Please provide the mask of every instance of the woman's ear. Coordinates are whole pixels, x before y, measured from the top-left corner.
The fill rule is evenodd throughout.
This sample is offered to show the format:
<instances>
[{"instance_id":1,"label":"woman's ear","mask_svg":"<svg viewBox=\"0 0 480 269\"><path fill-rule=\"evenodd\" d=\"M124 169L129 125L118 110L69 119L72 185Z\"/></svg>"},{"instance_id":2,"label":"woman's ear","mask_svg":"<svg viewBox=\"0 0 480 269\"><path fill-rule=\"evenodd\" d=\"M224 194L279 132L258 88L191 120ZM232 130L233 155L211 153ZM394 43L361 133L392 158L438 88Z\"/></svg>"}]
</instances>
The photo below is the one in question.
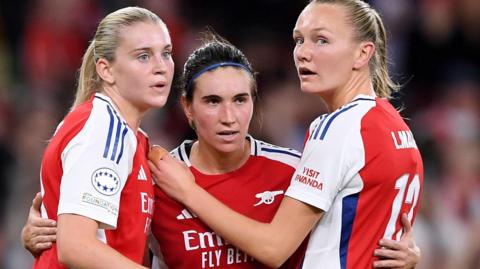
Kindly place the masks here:
<instances>
[{"instance_id":1,"label":"woman's ear","mask_svg":"<svg viewBox=\"0 0 480 269\"><path fill-rule=\"evenodd\" d=\"M103 58L99 58L101 59L98 59L95 65L96 65L96 71L99 76L101 79L109 84L113 84L115 81L115 79L112 73L112 67L109 61Z\"/></svg>"},{"instance_id":2,"label":"woman's ear","mask_svg":"<svg viewBox=\"0 0 480 269\"><path fill-rule=\"evenodd\" d=\"M356 57L353 67L355 71L362 68L366 66L368 67L368 65L375 52L375 46L373 42L367 41L363 41L365 42L360 42L358 50L358 54L357 52Z\"/></svg>"},{"instance_id":3,"label":"woman's ear","mask_svg":"<svg viewBox=\"0 0 480 269\"><path fill-rule=\"evenodd\" d=\"M192 106L191 102L186 99L185 95L183 95L180 97L180 101L185 114L187 118L189 123L193 121L193 117Z\"/></svg>"}]
</instances>

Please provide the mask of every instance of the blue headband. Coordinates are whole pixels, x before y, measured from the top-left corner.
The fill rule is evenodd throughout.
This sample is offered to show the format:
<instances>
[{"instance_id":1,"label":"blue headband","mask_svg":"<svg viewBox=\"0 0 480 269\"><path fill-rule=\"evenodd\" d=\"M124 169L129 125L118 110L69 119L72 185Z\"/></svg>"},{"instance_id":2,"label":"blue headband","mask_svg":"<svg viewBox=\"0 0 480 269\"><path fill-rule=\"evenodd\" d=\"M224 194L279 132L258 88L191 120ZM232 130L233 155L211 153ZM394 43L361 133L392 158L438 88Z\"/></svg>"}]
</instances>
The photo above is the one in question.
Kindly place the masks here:
<instances>
[{"instance_id":1,"label":"blue headband","mask_svg":"<svg viewBox=\"0 0 480 269\"><path fill-rule=\"evenodd\" d=\"M190 89L191 85L196 78L197 78L204 73L211 70L215 69L219 67L232 66L239 67L247 71L251 74L252 74L252 71L246 66L242 64L233 62L221 62L219 63L213 64L206 67L201 70L194 75L190 80L187 86L187 89Z\"/></svg>"}]
</instances>

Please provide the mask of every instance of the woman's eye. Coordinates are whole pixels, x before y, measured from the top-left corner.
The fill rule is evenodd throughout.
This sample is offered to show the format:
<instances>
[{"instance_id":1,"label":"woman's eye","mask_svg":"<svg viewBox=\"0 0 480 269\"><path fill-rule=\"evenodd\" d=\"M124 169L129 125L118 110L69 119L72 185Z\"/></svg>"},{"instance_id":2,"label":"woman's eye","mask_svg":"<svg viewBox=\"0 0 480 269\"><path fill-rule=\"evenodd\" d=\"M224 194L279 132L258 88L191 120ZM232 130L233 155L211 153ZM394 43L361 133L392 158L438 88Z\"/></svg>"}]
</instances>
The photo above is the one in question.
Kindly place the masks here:
<instances>
[{"instance_id":1,"label":"woman's eye","mask_svg":"<svg viewBox=\"0 0 480 269\"><path fill-rule=\"evenodd\" d=\"M165 58L170 58L172 56L172 52L170 51L166 51L162 53L162 56Z\"/></svg>"},{"instance_id":2,"label":"woman's eye","mask_svg":"<svg viewBox=\"0 0 480 269\"><path fill-rule=\"evenodd\" d=\"M137 58L138 60L143 61L147 61L149 59L149 55L147 53L144 53L140 54Z\"/></svg>"},{"instance_id":3,"label":"woman's eye","mask_svg":"<svg viewBox=\"0 0 480 269\"><path fill-rule=\"evenodd\" d=\"M304 41L303 38L297 37L295 38L294 39L294 43L297 45L303 44Z\"/></svg>"},{"instance_id":4,"label":"woman's eye","mask_svg":"<svg viewBox=\"0 0 480 269\"><path fill-rule=\"evenodd\" d=\"M246 102L246 98L237 98L235 101L236 103L241 104Z\"/></svg>"},{"instance_id":5,"label":"woman's eye","mask_svg":"<svg viewBox=\"0 0 480 269\"><path fill-rule=\"evenodd\" d=\"M318 44L323 45L328 44L328 41L324 38L318 38L317 41Z\"/></svg>"},{"instance_id":6,"label":"woman's eye","mask_svg":"<svg viewBox=\"0 0 480 269\"><path fill-rule=\"evenodd\" d=\"M217 99L211 99L207 100L207 103L210 104L214 105L219 103L219 100Z\"/></svg>"}]
</instances>

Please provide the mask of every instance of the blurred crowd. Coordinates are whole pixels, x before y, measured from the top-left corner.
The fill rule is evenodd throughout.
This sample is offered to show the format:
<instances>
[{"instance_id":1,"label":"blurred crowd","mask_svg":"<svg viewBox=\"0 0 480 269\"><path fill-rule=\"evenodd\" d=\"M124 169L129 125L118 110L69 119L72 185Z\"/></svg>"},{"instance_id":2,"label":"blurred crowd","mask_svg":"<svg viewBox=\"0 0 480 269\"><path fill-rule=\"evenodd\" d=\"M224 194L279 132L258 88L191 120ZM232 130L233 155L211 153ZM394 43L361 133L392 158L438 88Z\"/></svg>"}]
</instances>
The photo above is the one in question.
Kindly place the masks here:
<instances>
[{"instance_id":1,"label":"blurred crowd","mask_svg":"<svg viewBox=\"0 0 480 269\"><path fill-rule=\"evenodd\" d=\"M257 113L250 131L257 137L276 144L301 150L308 123L326 110L316 98L301 93L292 58L293 43L291 33L297 16L308 1L274 0L246 0L242 1L200 0L19 0L0 2L0 268L30 268L33 259L20 245L19 236L32 199L39 188L40 161L44 149L56 126L71 106L76 86L76 77L83 53L100 19L108 13L124 6L136 5L145 7L155 12L166 22L173 38L176 73L180 73L187 55L200 43L200 32L209 26L244 51L259 74L260 99L256 107ZM421 206L414 228L417 244L422 248L422 259L417 269L480 269L480 0L377 0L368 1L379 10L388 29L391 69L396 81L403 86L393 102L410 124L423 157L425 168L425 184ZM174 85L167 107L147 115L142 127L148 132L152 142L172 149L184 139L194 137L179 106L179 89Z\"/></svg>"}]
</instances>

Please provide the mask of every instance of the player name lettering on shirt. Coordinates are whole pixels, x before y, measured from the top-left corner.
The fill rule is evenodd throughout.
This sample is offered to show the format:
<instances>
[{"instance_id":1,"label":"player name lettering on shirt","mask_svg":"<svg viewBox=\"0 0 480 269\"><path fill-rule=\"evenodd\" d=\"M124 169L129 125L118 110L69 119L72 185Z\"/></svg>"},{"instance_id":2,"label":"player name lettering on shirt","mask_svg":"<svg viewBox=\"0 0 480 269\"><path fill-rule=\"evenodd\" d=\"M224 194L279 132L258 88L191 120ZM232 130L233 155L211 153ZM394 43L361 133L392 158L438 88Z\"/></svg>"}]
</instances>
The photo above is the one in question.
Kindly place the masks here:
<instances>
[{"instance_id":1,"label":"player name lettering on shirt","mask_svg":"<svg viewBox=\"0 0 480 269\"><path fill-rule=\"evenodd\" d=\"M403 130L405 131L398 131L396 132L392 131L391 134L393 141L394 144L396 149L407 149L412 148L417 149L417 146L415 140L414 140L412 132L407 130Z\"/></svg>"},{"instance_id":2,"label":"player name lettering on shirt","mask_svg":"<svg viewBox=\"0 0 480 269\"><path fill-rule=\"evenodd\" d=\"M295 178L294 180L307 185L316 189L321 190L323 189L323 182L319 182L322 180L319 177L320 173L317 171L313 169L307 167L303 167L303 171L302 174L296 174Z\"/></svg>"}]
</instances>

